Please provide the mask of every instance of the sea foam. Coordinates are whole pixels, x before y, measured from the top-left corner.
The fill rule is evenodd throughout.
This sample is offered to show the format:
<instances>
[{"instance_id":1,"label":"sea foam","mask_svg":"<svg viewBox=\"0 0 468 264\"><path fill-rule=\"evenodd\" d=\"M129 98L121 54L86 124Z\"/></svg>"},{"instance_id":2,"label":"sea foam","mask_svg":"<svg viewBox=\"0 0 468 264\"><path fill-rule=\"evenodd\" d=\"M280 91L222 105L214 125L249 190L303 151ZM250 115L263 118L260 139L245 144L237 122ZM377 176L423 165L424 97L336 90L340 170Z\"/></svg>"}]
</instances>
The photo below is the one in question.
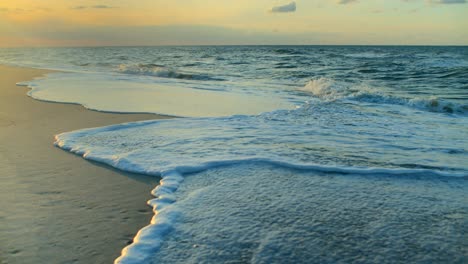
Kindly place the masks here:
<instances>
[{"instance_id":1,"label":"sea foam","mask_svg":"<svg viewBox=\"0 0 468 264\"><path fill-rule=\"evenodd\" d=\"M355 127L361 135L360 139L349 132L350 142L338 137L327 138L323 133L331 133L330 126L336 131L347 120L331 120L330 114L317 108L304 107L293 111L278 111L257 116L237 116L222 118L196 118L180 120L160 120L131 123L65 133L56 136L56 145L86 158L108 164L119 169L162 177L161 184L152 193L156 198L148 202L155 214L150 224L139 232L131 245L124 249L115 263L144 263L225 262L241 258L256 263L269 263L282 261L303 262L312 257L324 261L370 256L376 261L403 258L408 253L398 251L398 238L406 235L411 243L418 242L430 249L432 241L420 235L430 233L436 237L444 237L443 250L418 250L412 252L412 260L462 258L450 245L460 241L460 232L440 231L423 223L442 223L460 231L462 218L466 211L461 194L466 190L467 168L435 167L436 163L411 165L411 156L424 157L430 143L421 143L425 133L435 133L421 127L412 129L420 134L413 136L423 146L391 144L386 140L374 148L377 141L373 133L362 136L363 123ZM339 145L338 151L345 157L349 147L359 146L361 152L376 155L376 159L363 162L361 157L338 159L336 153L326 153L325 144L329 147L332 142ZM454 166L466 155L466 151L448 152L439 149L440 165L449 165L444 162L450 157ZM395 160L393 153L400 155L402 146L409 153L404 157L406 164L392 164L383 160ZM318 252L299 247L298 241L317 246ZM395 253L388 255L389 245L381 241L394 242ZM427 204L421 196L439 201ZM362 121L380 127L367 117ZM439 141L434 136L431 140L433 145L440 145ZM411 207L414 215L406 211L407 206ZM344 245L342 239L343 235L349 238ZM316 123L313 128L308 122L312 120ZM428 187L433 194L427 196ZM425 232L419 232L416 228L423 228ZM276 137L276 141L271 140L270 135ZM384 155L379 163L378 155ZM325 237L329 243L324 245Z\"/></svg>"},{"instance_id":2,"label":"sea foam","mask_svg":"<svg viewBox=\"0 0 468 264\"><path fill-rule=\"evenodd\" d=\"M241 258L251 259L254 263L276 262L287 259L293 262L302 262L311 257L333 262L333 255L342 258L364 256L360 252L364 242L374 244L365 255L371 255L379 261L389 257L385 247L379 246L382 241L396 241L403 236L410 236L412 241L422 241L423 246L431 249L431 242L413 231L424 221L441 223L441 218L433 215L461 218L466 212L460 195L467 187L468 168L463 165L467 154L466 135L459 131L468 124L462 123L447 124L443 133L432 124L441 122L445 117L429 115L427 120L414 123L401 117L395 119L395 113L365 113L341 104L323 102L319 104L306 105L293 111L276 111L255 116L237 116L214 118L187 118L183 120L157 120L123 124L100 128L80 130L56 136L56 146L92 160L102 162L122 170L163 177L160 184L152 193L156 198L148 202L155 214L150 224L139 232L131 245L124 249L117 263L168 262L173 263L215 261L223 262ZM424 230L445 238L444 251L416 251L414 259L432 259L444 253L444 258L462 258L449 247L460 240L459 232L441 232L425 226ZM306 249L297 251L292 255L295 240L305 239L308 245L324 244L324 237L332 238L333 243L322 249L331 253L319 256ZM395 201L385 209L389 214L382 215L367 209L369 200L381 205L390 201ZM419 195L426 192L432 187L429 198L440 202L430 202L430 211ZM408 202L414 212L426 219L410 222L415 216L404 212ZM374 221L371 229L347 228ZM461 220L450 221L451 229L460 230ZM406 186L414 194L395 192L402 186ZM341 236L348 236L351 242L345 246L340 244ZM369 234L364 241L353 230ZM391 220L402 217L407 220L401 225ZM406 253L395 253L391 258L402 258ZM343 220L340 212L349 212L347 220ZM317 207L309 208L312 201L317 201ZM335 207L332 213L326 213L329 207ZM449 142L462 142L456 147ZM367 198L355 198L357 193ZM331 201L350 201L336 204ZM278 229L278 222L286 229ZM346 129L346 138L340 133ZM360 150L361 155L357 155L356 148ZM286 214L274 213L278 210ZM316 183L326 181L325 185Z\"/></svg>"},{"instance_id":3,"label":"sea foam","mask_svg":"<svg viewBox=\"0 0 468 264\"><path fill-rule=\"evenodd\" d=\"M89 158L104 160L111 165L122 169L142 173L153 174L179 168L182 173L207 169L204 164L213 164L242 160L253 160L281 162L301 166L316 165L371 168L378 167L393 169L429 169L435 173L453 173L465 171L464 156L468 147L464 144L456 146L450 143L456 141L463 142L466 132L463 128L467 125L464 119L446 125L443 131L433 123L445 122L443 116L430 115L416 123L405 117L406 112L399 116L395 113L363 113L347 104L333 104L333 110L328 102L318 104L310 104L295 110L280 110L255 116L245 116L241 115L215 118L193 118L185 120L151 121L117 125L98 129L82 130L57 136L57 144L61 147ZM356 145L363 151L363 155L352 154ZM107 146L115 146L115 142L122 142L114 149ZM407 140L407 135L412 135L413 140ZM367 157L365 153L372 153L372 158ZM346 138L342 135L341 131L346 131ZM180 154L184 154L184 160L180 159ZM226 149L225 145L236 146ZM433 155L437 150L437 160ZM355 172L363 173L364 169Z\"/></svg>"}]
</instances>

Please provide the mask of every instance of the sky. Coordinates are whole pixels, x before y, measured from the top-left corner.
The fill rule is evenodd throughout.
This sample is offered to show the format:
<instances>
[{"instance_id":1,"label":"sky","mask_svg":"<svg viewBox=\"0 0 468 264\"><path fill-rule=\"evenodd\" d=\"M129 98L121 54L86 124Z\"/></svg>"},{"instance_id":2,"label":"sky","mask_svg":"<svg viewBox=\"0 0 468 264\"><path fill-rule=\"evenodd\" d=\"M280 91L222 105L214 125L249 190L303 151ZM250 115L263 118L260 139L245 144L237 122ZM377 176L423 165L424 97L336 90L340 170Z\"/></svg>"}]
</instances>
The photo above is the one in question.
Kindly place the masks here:
<instances>
[{"instance_id":1,"label":"sky","mask_svg":"<svg viewBox=\"0 0 468 264\"><path fill-rule=\"evenodd\" d=\"M372 44L377 45L468 45L468 0L277 0L16 0L12 1L0 1L0 47L37 46L116 46L153 45L205 45L280 44L303 45L311 44L320 45Z\"/></svg>"}]
</instances>

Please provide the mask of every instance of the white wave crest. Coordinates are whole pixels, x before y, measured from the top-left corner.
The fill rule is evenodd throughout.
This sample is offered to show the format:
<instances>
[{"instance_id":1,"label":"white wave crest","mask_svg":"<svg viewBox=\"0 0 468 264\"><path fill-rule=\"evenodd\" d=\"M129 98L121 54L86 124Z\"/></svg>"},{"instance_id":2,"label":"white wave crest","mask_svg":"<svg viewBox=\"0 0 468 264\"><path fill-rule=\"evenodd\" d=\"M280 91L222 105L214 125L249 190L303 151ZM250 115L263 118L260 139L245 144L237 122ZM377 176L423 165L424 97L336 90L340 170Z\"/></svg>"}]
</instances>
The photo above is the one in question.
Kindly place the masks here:
<instances>
[{"instance_id":1,"label":"white wave crest","mask_svg":"<svg viewBox=\"0 0 468 264\"><path fill-rule=\"evenodd\" d=\"M135 75L142 75L158 77L169 78L181 79L194 80L206 81L210 80L215 81L222 81L225 79L219 78L215 78L205 74L194 73L190 73L182 72L172 68L161 65L155 64L120 64L117 71L121 73Z\"/></svg>"},{"instance_id":2,"label":"white wave crest","mask_svg":"<svg viewBox=\"0 0 468 264\"><path fill-rule=\"evenodd\" d=\"M321 78L311 80L302 88L299 90L313 94L314 96L323 100L336 100L344 97L349 93L348 89L344 86L339 84L332 79L326 78L321 77Z\"/></svg>"},{"instance_id":3,"label":"white wave crest","mask_svg":"<svg viewBox=\"0 0 468 264\"><path fill-rule=\"evenodd\" d=\"M358 53L345 54L344 57L359 58L369 59L378 58L383 58L388 57L391 55L387 53L386 53L366 52L362 52Z\"/></svg>"},{"instance_id":4,"label":"white wave crest","mask_svg":"<svg viewBox=\"0 0 468 264\"><path fill-rule=\"evenodd\" d=\"M370 103L383 104L388 104L401 105L427 111L444 113L467 114L468 112L468 105L459 104L432 96L427 98L408 98L389 95L365 85L348 85L343 83L337 82L332 79L320 77L320 78L311 80L303 87L299 90L310 93L315 97L325 101L346 100L350 100Z\"/></svg>"},{"instance_id":5,"label":"white wave crest","mask_svg":"<svg viewBox=\"0 0 468 264\"><path fill-rule=\"evenodd\" d=\"M133 64L129 65L125 64L120 64L118 70L119 72L127 74L131 74L146 75L160 77L170 78L185 79L191 79L194 77L189 74L180 73L173 69L168 68L164 66L155 64Z\"/></svg>"}]
</instances>

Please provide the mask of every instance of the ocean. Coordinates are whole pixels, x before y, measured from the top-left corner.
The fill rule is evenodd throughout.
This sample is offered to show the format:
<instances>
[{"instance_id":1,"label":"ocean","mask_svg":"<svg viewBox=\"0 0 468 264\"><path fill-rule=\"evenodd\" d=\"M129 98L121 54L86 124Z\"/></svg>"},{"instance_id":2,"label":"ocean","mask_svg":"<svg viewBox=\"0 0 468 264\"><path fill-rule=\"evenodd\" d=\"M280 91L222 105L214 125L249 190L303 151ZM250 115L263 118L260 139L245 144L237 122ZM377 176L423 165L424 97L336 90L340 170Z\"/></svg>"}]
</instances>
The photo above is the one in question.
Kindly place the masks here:
<instances>
[{"instance_id":1,"label":"ocean","mask_svg":"<svg viewBox=\"0 0 468 264\"><path fill-rule=\"evenodd\" d=\"M468 47L378 46L184 46L176 47L24 48L0 49L0 64L59 70L42 78L18 83L31 88L29 95L38 100L80 104L91 110L132 113L154 113L182 117L168 120L152 120L68 132L57 135L55 144L63 149L122 170L162 177L161 184L153 190L154 199L147 202L155 210L151 223L140 231L132 244L124 249L117 263L380 263L413 262L466 263L468 256L468 202Z\"/></svg>"}]
</instances>

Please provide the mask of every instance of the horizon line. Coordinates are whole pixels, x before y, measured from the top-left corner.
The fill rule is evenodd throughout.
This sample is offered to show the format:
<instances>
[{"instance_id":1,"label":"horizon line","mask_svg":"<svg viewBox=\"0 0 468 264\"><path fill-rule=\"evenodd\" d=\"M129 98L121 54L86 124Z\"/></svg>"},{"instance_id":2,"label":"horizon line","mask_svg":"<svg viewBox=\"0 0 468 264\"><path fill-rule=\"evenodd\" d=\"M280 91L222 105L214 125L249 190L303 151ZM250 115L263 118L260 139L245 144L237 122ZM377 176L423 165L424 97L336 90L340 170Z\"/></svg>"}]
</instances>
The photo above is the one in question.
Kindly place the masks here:
<instances>
[{"instance_id":1,"label":"horizon line","mask_svg":"<svg viewBox=\"0 0 468 264\"><path fill-rule=\"evenodd\" d=\"M15 48L94 48L117 47L181 47L221 47L225 46L230 47L243 47L250 46L254 47L263 46L267 47L282 46L298 47L313 46L327 46L334 47L341 46L382 47L468 47L468 44L168 44L160 45L157 44L153 45L84 45L80 46L78 45L74 45L66 46L68 45L58 46L49 46L45 45L43 46L39 45L33 46L0 46L0 49Z\"/></svg>"}]
</instances>

